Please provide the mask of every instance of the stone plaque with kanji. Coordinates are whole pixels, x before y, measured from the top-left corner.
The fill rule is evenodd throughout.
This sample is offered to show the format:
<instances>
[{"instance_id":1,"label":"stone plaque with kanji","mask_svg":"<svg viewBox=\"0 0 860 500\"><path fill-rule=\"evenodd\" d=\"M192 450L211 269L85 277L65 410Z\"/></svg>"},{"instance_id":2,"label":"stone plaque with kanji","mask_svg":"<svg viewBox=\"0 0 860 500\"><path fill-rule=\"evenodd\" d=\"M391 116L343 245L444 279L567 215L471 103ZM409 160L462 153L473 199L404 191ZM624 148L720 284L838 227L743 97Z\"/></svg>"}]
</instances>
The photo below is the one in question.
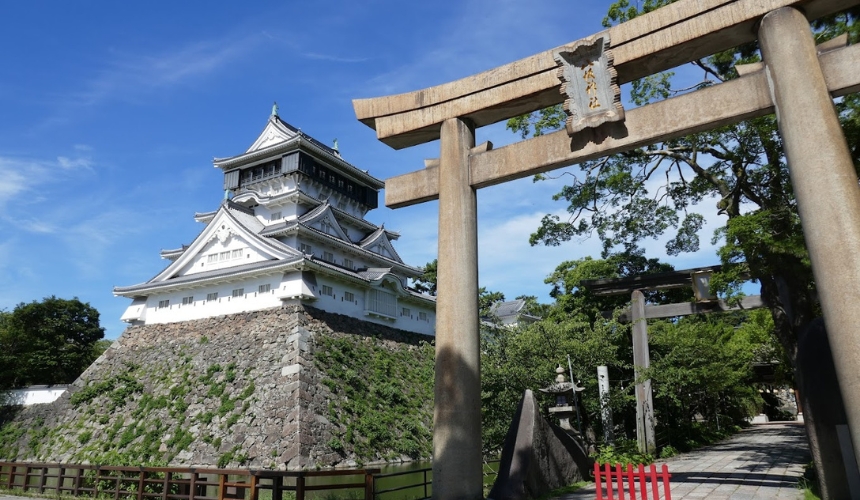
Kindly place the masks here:
<instances>
[{"instance_id":1,"label":"stone plaque with kanji","mask_svg":"<svg viewBox=\"0 0 860 500\"><path fill-rule=\"evenodd\" d=\"M624 120L624 110L620 100L620 90L617 84L617 73L613 66L613 60L608 32L603 34L584 39L554 51L553 56L559 66L558 77L562 81L561 93L565 95L564 110L568 115L566 126L568 134L572 135L586 128L596 127L606 122Z\"/></svg>"}]
</instances>

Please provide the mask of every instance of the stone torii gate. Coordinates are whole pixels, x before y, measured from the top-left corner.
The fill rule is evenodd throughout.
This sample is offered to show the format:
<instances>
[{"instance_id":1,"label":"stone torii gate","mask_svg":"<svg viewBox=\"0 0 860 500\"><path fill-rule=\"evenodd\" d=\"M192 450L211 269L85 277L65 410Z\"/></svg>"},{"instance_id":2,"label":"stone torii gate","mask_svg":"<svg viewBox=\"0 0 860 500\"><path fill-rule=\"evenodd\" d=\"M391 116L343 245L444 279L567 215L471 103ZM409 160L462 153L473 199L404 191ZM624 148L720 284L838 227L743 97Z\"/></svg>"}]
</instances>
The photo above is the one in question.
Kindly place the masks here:
<instances>
[{"instance_id":1,"label":"stone torii gate","mask_svg":"<svg viewBox=\"0 0 860 500\"><path fill-rule=\"evenodd\" d=\"M808 21L860 4L860 0L681 0L572 45L547 51L471 77L411 93L353 101L358 119L376 130L378 139L396 149L440 139L440 159L426 161L426 168L386 180L386 205L394 209L439 198L439 239L433 471L433 497L439 499L476 499L482 496L480 412L480 370L477 262L477 189L657 142L776 112L836 364L855 452L860 450L860 372L853 367L860 358L860 309L855 306L860 272L860 189L831 98L860 90L860 48L831 45L815 47ZM609 84L628 82L757 39L760 43L764 64L742 67L738 79L624 112L618 109L613 121L579 131L579 127L593 125L587 107L593 88L569 95L570 106L582 105L566 129L493 150L489 142L475 148L475 128L563 102L556 58L567 60L567 91L576 86L568 74L593 63L604 72L596 80L580 73L587 86L595 82L603 96L612 94Z\"/></svg>"},{"instance_id":2,"label":"stone torii gate","mask_svg":"<svg viewBox=\"0 0 860 500\"><path fill-rule=\"evenodd\" d=\"M636 433L639 452L656 454L656 436L651 384L651 379L640 380L640 374L650 366L649 339L647 331L647 320L719 312L745 310L766 307L760 295L743 297L737 304L730 304L713 296L710 291L709 278L702 282L699 277L721 271L721 265L679 270L622 278L583 280L579 284L596 296L631 295L631 305L619 316L619 321L632 323L632 337L635 379L636 417ZM693 288L697 302L687 302L659 305L647 305L643 291L675 289L676 288ZM611 317L612 311L604 311L605 317Z\"/></svg>"}]
</instances>

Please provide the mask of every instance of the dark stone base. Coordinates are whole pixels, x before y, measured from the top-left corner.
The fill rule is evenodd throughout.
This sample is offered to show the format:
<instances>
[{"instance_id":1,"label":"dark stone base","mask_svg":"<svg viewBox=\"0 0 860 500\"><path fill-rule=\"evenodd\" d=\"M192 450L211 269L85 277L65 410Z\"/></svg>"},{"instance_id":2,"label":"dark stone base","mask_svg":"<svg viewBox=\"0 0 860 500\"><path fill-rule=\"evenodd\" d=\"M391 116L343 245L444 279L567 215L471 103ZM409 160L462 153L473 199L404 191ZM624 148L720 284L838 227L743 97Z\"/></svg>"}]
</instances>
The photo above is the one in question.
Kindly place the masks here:
<instances>
[{"instance_id":1,"label":"dark stone base","mask_svg":"<svg viewBox=\"0 0 860 500\"><path fill-rule=\"evenodd\" d=\"M531 391L527 389L521 401L505 440L498 476L487 498L495 500L520 500L537 498L553 490L582 480L584 475L593 467L593 463L582 446L562 429L550 423L540 414L535 397Z\"/></svg>"}]
</instances>

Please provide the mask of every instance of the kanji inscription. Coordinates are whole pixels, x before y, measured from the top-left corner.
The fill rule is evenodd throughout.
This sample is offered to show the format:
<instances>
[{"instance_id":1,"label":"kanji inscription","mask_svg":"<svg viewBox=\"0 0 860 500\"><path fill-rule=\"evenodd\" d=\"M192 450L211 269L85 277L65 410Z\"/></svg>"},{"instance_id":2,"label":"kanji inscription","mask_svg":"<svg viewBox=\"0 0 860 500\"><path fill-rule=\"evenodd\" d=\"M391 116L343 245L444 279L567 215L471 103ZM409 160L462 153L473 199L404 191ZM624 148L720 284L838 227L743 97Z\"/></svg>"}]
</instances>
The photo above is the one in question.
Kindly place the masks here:
<instances>
[{"instance_id":1,"label":"kanji inscription","mask_svg":"<svg viewBox=\"0 0 860 500\"><path fill-rule=\"evenodd\" d=\"M613 66L613 60L608 32L578 41L555 51L553 55L559 67L558 77L562 81L561 93L565 95L564 110L568 115L566 126L568 134L572 135L586 128L596 127L606 122L624 120L624 110L620 100L620 90L617 84L617 73Z\"/></svg>"}]
</instances>

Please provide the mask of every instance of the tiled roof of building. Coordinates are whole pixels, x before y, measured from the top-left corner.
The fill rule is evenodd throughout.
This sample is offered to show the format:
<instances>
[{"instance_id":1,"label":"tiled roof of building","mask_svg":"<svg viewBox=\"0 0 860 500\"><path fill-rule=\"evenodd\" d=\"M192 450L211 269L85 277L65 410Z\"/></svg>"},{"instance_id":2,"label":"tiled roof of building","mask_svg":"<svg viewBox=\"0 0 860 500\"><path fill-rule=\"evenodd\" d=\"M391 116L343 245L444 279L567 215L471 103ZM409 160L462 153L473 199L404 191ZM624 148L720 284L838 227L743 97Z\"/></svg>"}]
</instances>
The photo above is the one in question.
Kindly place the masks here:
<instances>
[{"instance_id":1,"label":"tiled roof of building","mask_svg":"<svg viewBox=\"0 0 860 500\"><path fill-rule=\"evenodd\" d=\"M297 263L301 261L304 257L299 256L289 259L271 260L208 271L176 277L165 281L152 282L152 281L136 285L114 288L114 293L119 295L128 294L135 292L140 292L162 287L166 285L190 284L215 278L230 277L237 276L263 270Z\"/></svg>"},{"instance_id":2,"label":"tiled roof of building","mask_svg":"<svg viewBox=\"0 0 860 500\"><path fill-rule=\"evenodd\" d=\"M512 301L500 302L495 303L490 307L490 312L501 318L518 314L521 312L525 305L525 301L521 299L517 299Z\"/></svg>"},{"instance_id":3,"label":"tiled roof of building","mask_svg":"<svg viewBox=\"0 0 860 500\"><path fill-rule=\"evenodd\" d=\"M215 166L229 170L247 162L265 158L266 156L275 155L293 148L305 145L311 150L326 157L330 164L339 166L344 169L344 173L359 179L366 184L376 189L384 188L384 182L374 177L364 170L359 169L342 158L338 152L297 128L283 121L277 115L269 118L280 128L289 130L294 136L281 142L254 151L250 151L230 157L213 159Z\"/></svg>"}]
</instances>

